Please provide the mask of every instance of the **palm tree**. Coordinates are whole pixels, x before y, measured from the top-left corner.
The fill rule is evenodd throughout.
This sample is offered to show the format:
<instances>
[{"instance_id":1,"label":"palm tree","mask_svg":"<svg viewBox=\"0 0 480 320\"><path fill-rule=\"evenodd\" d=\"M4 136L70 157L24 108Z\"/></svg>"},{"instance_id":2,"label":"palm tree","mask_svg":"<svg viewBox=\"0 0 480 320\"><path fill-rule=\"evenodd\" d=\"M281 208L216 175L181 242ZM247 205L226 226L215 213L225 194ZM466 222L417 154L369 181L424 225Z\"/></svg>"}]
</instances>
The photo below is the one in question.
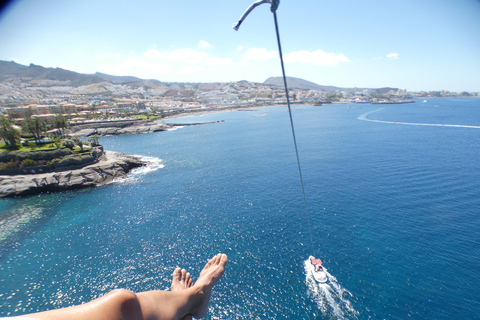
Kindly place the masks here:
<instances>
[{"instance_id":1,"label":"palm tree","mask_svg":"<svg viewBox=\"0 0 480 320\"><path fill-rule=\"evenodd\" d=\"M61 133L61 136L63 137L65 136L64 129L68 127L68 123L66 118L63 116L58 115L53 118L53 127L59 129Z\"/></svg>"},{"instance_id":2,"label":"palm tree","mask_svg":"<svg viewBox=\"0 0 480 320\"><path fill-rule=\"evenodd\" d=\"M45 122L41 119L37 117L33 117L35 118L25 118L24 122L22 126L22 130L33 135L36 143L37 144L39 143L41 138L43 134L46 130L46 126Z\"/></svg>"},{"instance_id":3,"label":"palm tree","mask_svg":"<svg viewBox=\"0 0 480 320\"><path fill-rule=\"evenodd\" d=\"M5 144L9 145L12 147L16 147L16 143L20 138L19 132L14 128L10 120L6 118L3 114L0 118L0 136L5 142Z\"/></svg>"}]
</instances>

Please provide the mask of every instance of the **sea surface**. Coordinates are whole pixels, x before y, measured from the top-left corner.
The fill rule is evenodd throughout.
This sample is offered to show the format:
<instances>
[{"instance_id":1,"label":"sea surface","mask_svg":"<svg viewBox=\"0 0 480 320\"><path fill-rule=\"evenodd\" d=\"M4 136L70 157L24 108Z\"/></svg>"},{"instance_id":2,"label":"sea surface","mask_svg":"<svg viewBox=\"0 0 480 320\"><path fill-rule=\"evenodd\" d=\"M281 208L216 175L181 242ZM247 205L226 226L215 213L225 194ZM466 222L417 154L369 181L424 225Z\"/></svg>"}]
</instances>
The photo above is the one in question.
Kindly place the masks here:
<instances>
[{"instance_id":1,"label":"sea surface","mask_svg":"<svg viewBox=\"0 0 480 320\"><path fill-rule=\"evenodd\" d=\"M308 215L304 204L287 108L283 106L203 115L169 120L186 123L226 120L220 123L182 127L171 131L145 134L104 137L100 139L105 149L143 156L150 160L150 166L136 171L127 179L94 189L0 200L0 316L15 315L84 303L115 288L125 288L137 291L169 288L172 271L178 266L185 268L196 278L206 261L218 252L227 253L229 261L225 275L214 290L207 319L480 319L480 99L476 98L421 99L412 104L398 105L341 104L319 106L293 106L293 116L308 209ZM307 272L305 262L311 254L322 260L329 276L327 284L317 284Z\"/></svg>"}]
</instances>

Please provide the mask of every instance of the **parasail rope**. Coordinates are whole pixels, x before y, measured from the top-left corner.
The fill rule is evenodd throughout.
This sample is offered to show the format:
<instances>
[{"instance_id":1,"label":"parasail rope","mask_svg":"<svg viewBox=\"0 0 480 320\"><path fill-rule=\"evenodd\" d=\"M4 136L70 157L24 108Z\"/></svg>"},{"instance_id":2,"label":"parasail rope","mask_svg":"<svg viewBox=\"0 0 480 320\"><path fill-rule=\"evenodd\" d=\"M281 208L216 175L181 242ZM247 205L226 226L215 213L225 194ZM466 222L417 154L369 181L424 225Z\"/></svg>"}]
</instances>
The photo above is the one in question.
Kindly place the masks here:
<instances>
[{"instance_id":1,"label":"parasail rope","mask_svg":"<svg viewBox=\"0 0 480 320\"><path fill-rule=\"evenodd\" d=\"M243 21L252 10L256 7L264 3L271 3L271 11L273 14L275 26L277 40L280 59L283 78L290 121L297 162L298 170L301 186L303 198L306 214L308 224L309 232L311 243L312 252L315 253L314 246L312 231L310 220L304 185L299 156L293 120L291 109L286 75L285 70L280 39L280 35L276 13L276 8L277 10L280 0L259 0L252 4L245 12L240 19L233 27L237 32Z\"/></svg>"}]
</instances>

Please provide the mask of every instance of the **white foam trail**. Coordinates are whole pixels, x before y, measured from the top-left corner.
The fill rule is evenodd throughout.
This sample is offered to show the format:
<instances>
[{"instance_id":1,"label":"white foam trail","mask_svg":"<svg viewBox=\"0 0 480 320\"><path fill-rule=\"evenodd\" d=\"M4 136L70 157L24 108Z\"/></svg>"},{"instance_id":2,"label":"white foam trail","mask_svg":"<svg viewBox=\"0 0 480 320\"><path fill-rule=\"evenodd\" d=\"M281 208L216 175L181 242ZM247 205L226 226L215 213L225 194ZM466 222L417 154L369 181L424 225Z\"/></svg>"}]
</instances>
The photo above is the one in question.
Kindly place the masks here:
<instances>
[{"instance_id":1,"label":"white foam trail","mask_svg":"<svg viewBox=\"0 0 480 320\"><path fill-rule=\"evenodd\" d=\"M320 311L326 316L336 319L357 319L358 312L353 307L351 301L347 298L352 297L351 293L340 285L335 277L329 273L325 267L323 268L326 274L328 279L327 283L320 283L316 282L308 267L309 260L307 259L304 263L306 277L305 281L308 289L307 292L308 294L316 304Z\"/></svg>"},{"instance_id":2,"label":"white foam trail","mask_svg":"<svg viewBox=\"0 0 480 320\"><path fill-rule=\"evenodd\" d=\"M447 127L467 128L471 128L480 129L480 126L463 125L447 124L443 124L421 123L402 122L392 121L374 120L366 118L368 115L379 111L383 109L384 108L381 108L376 110L368 112L363 114L358 117L358 120L373 122L379 123L396 124L406 125L425 126Z\"/></svg>"}]
</instances>

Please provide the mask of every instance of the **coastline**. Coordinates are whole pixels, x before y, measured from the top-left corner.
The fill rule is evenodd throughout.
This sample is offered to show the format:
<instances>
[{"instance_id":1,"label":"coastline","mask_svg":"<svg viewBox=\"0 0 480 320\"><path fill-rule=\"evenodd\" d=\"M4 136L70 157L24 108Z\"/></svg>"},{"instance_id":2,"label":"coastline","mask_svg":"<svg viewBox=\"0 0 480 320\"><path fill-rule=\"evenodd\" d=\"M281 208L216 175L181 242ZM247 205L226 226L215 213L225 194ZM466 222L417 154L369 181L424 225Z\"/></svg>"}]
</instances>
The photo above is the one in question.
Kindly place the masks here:
<instances>
[{"instance_id":1,"label":"coastline","mask_svg":"<svg viewBox=\"0 0 480 320\"><path fill-rule=\"evenodd\" d=\"M222 113L226 112L243 111L254 111L258 109L262 109L266 108L286 106L287 105L263 105L259 106L239 107L235 107L220 109L207 110L193 111L171 115L164 117L155 121L163 121L167 120L197 116L209 114ZM214 122L206 122L204 123L198 123L201 124L209 124Z\"/></svg>"},{"instance_id":2,"label":"coastline","mask_svg":"<svg viewBox=\"0 0 480 320\"><path fill-rule=\"evenodd\" d=\"M56 192L100 186L120 178L125 178L132 169L147 165L137 156L130 156L119 152L105 151L103 156L95 163L79 168L72 168L71 170L55 171L39 174L30 174L0 175L0 198L31 195L42 193ZM203 110L181 113L165 117L161 119L136 121L128 120L124 121L82 124L75 130L67 135L75 137L87 137L94 134L102 136L111 135L134 134L162 131L166 131L177 126L199 125L225 122L223 120L186 124L165 123L161 122L176 119L199 116L207 114L240 111L253 111L272 107L287 106L285 105L262 105L260 106L238 107L209 110Z\"/></svg>"},{"instance_id":3,"label":"coastline","mask_svg":"<svg viewBox=\"0 0 480 320\"><path fill-rule=\"evenodd\" d=\"M125 178L132 169L147 165L137 156L130 156L122 153L110 151L105 151L103 155L98 162L86 166L78 169L65 171L36 174L7 176L5 175L0 176L0 197L9 197L33 195L43 193L56 192L100 186L108 183L120 178Z\"/></svg>"}]
</instances>

